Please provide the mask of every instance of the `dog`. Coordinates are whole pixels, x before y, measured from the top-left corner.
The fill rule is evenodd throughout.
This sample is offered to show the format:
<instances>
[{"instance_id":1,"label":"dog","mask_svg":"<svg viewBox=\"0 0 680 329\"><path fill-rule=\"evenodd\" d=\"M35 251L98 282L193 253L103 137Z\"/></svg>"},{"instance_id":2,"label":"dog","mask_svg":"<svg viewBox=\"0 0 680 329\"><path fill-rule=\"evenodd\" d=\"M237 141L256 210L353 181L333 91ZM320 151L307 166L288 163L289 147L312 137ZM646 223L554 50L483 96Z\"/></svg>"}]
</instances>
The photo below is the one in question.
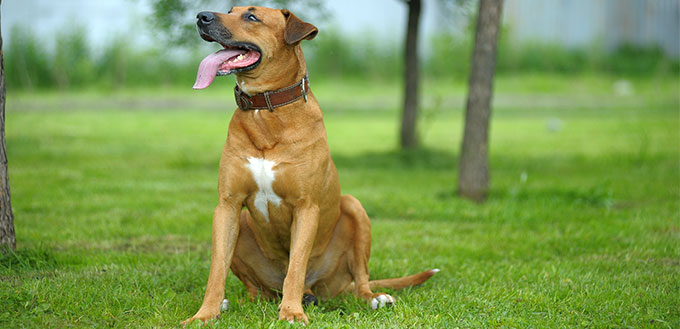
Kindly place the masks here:
<instances>
[{"instance_id":1,"label":"dog","mask_svg":"<svg viewBox=\"0 0 680 329\"><path fill-rule=\"evenodd\" d=\"M205 58L200 64L194 89L203 89L210 85L216 76L236 74L235 96L238 107L229 123L228 136L220 159L218 185L219 199L212 222L212 251L208 282L202 305L196 314L182 323L218 318L225 293L225 279L229 268L243 283L250 297L281 298L278 320L309 323L301 302L317 302L317 296L323 300L347 291L364 300L374 309L395 303L393 296L372 291L379 288L398 289L423 283L439 270L435 269L402 278L369 281L368 265L371 242L371 228L369 218L359 201L351 195L341 195L337 171L330 155L321 109L309 86L306 65L300 43L314 38L319 31L315 26L303 21L289 11L260 7L234 7L228 13L200 12L197 17L198 34L206 41L219 43L224 48Z\"/></svg>"}]
</instances>

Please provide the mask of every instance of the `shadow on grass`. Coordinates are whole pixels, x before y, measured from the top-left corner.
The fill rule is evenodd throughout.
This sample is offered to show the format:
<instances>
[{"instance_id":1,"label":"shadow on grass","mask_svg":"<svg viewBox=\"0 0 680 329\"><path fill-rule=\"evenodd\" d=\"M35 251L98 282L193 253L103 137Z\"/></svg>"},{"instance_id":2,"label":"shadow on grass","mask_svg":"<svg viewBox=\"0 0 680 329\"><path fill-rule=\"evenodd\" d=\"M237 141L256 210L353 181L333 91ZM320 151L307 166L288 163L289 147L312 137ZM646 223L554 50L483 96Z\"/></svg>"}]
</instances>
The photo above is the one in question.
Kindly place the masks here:
<instances>
[{"instance_id":1,"label":"shadow on grass","mask_svg":"<svg viewBox=\"0 0 680 329\"><path fill-rule=\"evenodd\" d=\"M609 209L613 206L621 207L624 204L617 204L613 198L613 191L607 188L598 186L593 186L574 189L562 188L532 188L534 189L512 187L505 189L492 191L491 198L504 199L509 199L518 202L525 202L542 198L545 199L550 199L567 204L578 205L592 207L600 207Z\"/></svg>"},{"instance_id":2,"label":"shadow on grass","mask_svg":"<svg viewBox=\"0 0 680 329\"><path fill-rule=\"evenodd\" d=\"M426 149L414 149L412 150L395 150L384 152L369 152L356 155L348 155L341 153L332 153L332 158L338 168L349 169L383 169L387 170L394 169L424 169L445 170L457 168L458 158L453 153L436 150ZM218 168L219 158L212 155L208 156L202 156L186 152L187 153L178 152L178 154L165 163L170 169L188 169L215 170Z\"/></svg>"},{"instance_id":3,"label":"shadow on grass","mask_svg":"<svg viewBox=\"0 0 680 329\"><path fill-rule=\"evenodd\" d=\"M335 163L338 168L357 169L383 169L387 170L394 169L421 169L444 170L456 170L458 162L458 157L450 152L420 148L422 149L404 150L394 150L386 152L372 152L349 156L342 154L333 154L332 156Z\"/></svg>"},{"instance_id":4,"label":"shadow on grass","mask_svg":"<svg viewBox=\"0 0 680 329\"><path fill-rule=\"evenodd\" d=\"M628 167L635 167L635 162L622 155L612 157L596 158L548 156L517 157L494 154L490 160L492 178L491 187L487 201L505 203L531 203L541 200L554 204L558 204L609 209L630 206L635 204L615 199L617 193L611 189L611 175L617 175L609 169L615 161L618 171L626 171ZM450 206L460 206L468 201L458 196L456 192L459 156L452 152L423 148L408 150L394 150L356 154L334 153L332 157L339 171L356 173L364 179L375 176L380 182L349 182L357 187L368 188L366 184L373 184L372 191L380 195L399 194L398 189L408 189L413 193L431 193L431 195L418 195L417 197L426 201L423 205L434 203L444 203ZM218 160L211 157L193 158L184 156L176 159L167 165L174 169L215 171ZM407 214L395 210L389 214L374 214L378 216L383 216L412 218ZM564 172L569 172L573 181L583 181L584 184L564 184ZM528 171L530 183L523 182L522 178ZM376 202L382 203L389 202L379 197ZM551 182L563 182L555 187ZM432 189L424 189L422 184L428 185ZM593 180L593 173L597 173L597 179ZM371 208L370 199L366 203Z\"/></svg>"},{"instance_id":5,"label":"shadow on grass","mask_svg":"<svg viewBox=\"0 0 680 329\"><path fill-rule=\"evenodd\" d=\"M35 248L23 248L16 250L14 250L3 248L0 258L0 271L10 271L10 272L18 270L46 270L55 268L58 264L58 262L54 255L54 251L43 246L40 246Z\"/></svg>"}]
</instances>

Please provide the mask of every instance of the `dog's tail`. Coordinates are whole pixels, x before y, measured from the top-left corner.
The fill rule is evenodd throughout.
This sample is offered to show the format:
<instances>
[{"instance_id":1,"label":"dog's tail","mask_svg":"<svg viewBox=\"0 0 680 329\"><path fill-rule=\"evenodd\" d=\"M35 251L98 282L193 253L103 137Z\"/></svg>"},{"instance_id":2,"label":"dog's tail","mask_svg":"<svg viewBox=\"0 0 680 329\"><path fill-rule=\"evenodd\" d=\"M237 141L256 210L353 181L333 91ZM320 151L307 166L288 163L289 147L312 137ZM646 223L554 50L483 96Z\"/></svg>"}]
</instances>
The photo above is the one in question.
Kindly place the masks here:
<instances>
[{"instance_id":1,"label":"dog's tail","mask_svg":"<svg viewBox=\"0 0 680 329\"><path fill-rule=\"evenodd\" d=\"M369 281L369 286L371 290L382 288L400 289L421 284L425 282L435 274L441 270L437 269L432 269L420 273L408 276L397 278L386 279L376 280Z\"/></svg>"}]
</instances>

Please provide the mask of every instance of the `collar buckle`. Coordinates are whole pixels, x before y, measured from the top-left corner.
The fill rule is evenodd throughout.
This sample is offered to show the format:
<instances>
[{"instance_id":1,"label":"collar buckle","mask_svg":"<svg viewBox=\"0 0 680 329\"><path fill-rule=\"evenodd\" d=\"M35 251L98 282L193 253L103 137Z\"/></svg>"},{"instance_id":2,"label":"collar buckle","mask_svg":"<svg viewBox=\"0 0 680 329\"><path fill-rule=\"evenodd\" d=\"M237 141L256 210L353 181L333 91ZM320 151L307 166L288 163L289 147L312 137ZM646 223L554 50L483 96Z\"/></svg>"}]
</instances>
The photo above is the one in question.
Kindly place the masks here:
<instances>
[{"instance_id":1,"label":"collar buckle","mask_svg":"<svg viewBox=\"0 0 680 329\"><path fill-rule=\"evenodd\" d=\"M250 109L253 105L253 103L250 99L248 95L240 89L237 84L234 89L235 96L235 100L240 110L246 111Z\"/></svg>"},{"instance_id":2,"label":"collar buckle","mask_svg":"<svg viewBox=\"0 0 680 329\"><path fill-rule=\"evenodd\" d=\"M305 75L302 79L301 84L301 93L303 97L305 102L307 102L307 94L308 92L305 85L308 84L308 77L306 73Z\"/></svg>"}]
</instances>

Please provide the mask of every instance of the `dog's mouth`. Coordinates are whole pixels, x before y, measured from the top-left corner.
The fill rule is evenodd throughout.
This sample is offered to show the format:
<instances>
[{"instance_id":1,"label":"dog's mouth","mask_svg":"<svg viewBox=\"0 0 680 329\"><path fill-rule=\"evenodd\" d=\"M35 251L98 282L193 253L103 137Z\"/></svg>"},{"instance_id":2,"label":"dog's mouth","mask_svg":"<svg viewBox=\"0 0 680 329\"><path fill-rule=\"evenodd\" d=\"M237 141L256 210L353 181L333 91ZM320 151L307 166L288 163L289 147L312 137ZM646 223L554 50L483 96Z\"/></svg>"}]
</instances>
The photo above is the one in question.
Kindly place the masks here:
<instances>
[{"instance_id":1,"label":"dog's mouth","mask_svg":"<svg viewBox=\"0 0 680 329\"><path fill-rule=\"evenodd\" d=\"M261 57L261 50L255 44L244 42L232 42L221 45L225 48L206 56L201 62L198 69L197 76L193 89L203 89L209 86L214 80L216 76L222 76L254 69L260 63Z\"/></svg>"}]
</instances>

